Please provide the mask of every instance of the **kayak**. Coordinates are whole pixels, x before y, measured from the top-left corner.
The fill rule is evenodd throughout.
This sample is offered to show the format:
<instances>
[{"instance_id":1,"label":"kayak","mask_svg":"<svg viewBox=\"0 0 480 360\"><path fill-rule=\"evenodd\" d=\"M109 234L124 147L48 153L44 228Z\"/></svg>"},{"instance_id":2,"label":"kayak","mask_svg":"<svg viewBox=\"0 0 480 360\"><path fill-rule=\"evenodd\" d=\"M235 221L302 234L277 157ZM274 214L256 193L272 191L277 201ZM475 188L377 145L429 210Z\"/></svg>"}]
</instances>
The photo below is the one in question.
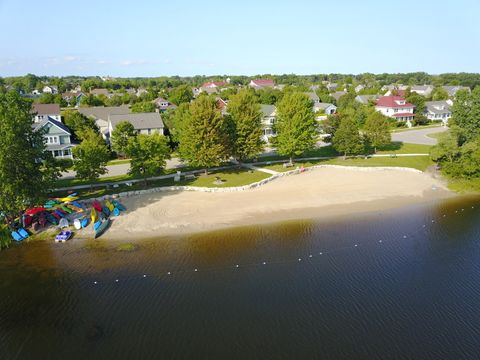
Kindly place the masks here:
<instances>
[{"instance_id":1,"label":"kayak","mask_svg":"<svg viewBox=\"0 0 480 360\"><path fill-rule=\"evenodd\" d=\"M105 203L106 206L109 210L111 212L114 210L115 206L108 200L106 200Z\"/></svg>"},{"instance_id":2,"label":"kayak","mask_svg":"<svg viewBox=\"0 0 480 360\"><path fill-rule=\"evenodd\" d=\"M96 239L102 235L108 228L111 222L111 220L109 219L104 220L106 221L101 222L101 223L98 227L95 232L95 234L94 238Z\"/></svg>"},{"instance_id":3,"label":"kayak","mask_svg":"<svg viewBox=\"0 0 480 360\"><path fill-rule=\"evenodd\" d=\"M99 212L103 211L102 210L102 207L100 203L98 201L94 201L92 205L95 209L96 210Z\"/></svg>"},{"instance_id":4,"label":"kayak","mask_svg":"<svg viewBox=\"0 0 480 360\"><path fill-rule=\"evenodd\" d=\"M110 211L108 207L106 206L105 205L102 209L102 211L105 215L106 217L110 216Z\"/></svg>"},{"instance_id":5,"label":"kayak","mask_svg":"<svg viewBox=\"0 0 480 360\"><path fill-rule=\"evenodd\" d=\"M95 223L97 219L97 213L95 209L96 208L92 208L91 211L90 216L92 223Z\"/></svg>"},{"instance_id":6,"label":"kayak","mask_svg":"<svg viewBox=\"0 0 480 360\"><path fill-rule=\"evenodd\" d=\"M58 221L56 217L52 214L48 214L46 217L47 221L54 225L58 225Z\"/></svg>"},{"instance_id":7,"label":"kayak","mask_svg":"<svg viewBox=\"0 0 480 360\"><path fill-rule=\"evenodd\" d=\"M88 219L89 218L85 217L81 219L81 227L84 228L88 226Z\"/></svg>"},{"instance_id":8,"label":"kayak","mask_svg":"<svg viewBox=\"0 0 480 360\"><path fill-rule=\"evenodd\" d=\"M120 211L119 209L115 207L113 210L112 214L114 215L112 216L118 216L120 215Z\"/></svg>"},{"instance_id":9,"label":"kayak","mask_svg":"<svg viewBox=\"0 0 480 360\"><path fill-rule=\"evenodd\" d=\"M84 209L86 208L80 203L76 201L72 201L71 204L72 205L73 205L79 208Z\"/></svg>"},{"instance_id":10,"label":"kayak","mask_svg":"<svg viewBox=\"0 0 480 360\"><path fill-rule=\"evenodd\" d=\"M69 214L73 213L74 211L66 206L61 206L60 209Z\"/></svg>"},{"instance_id":11,"label":"kayak","mask_svg":"<svg viewBox=\"0 0 480 360\"><path fill-rule=\"evenodd\" d=\"M113 203L113 205L121 211L126 211L126 208L119 202L114 200Z\"/></svg>"},{"instance_id":12,"label":"kayak","mask_svg":"<svg viewBox=\"0 0 480 360\"><path fill-rule=\"evenodd\" d=\"M38 213L40 213L46 211L46 208L42 207L37 207L35 208L31 208L26 210L24 214L29 215L34 215Z\"/></svg>"},{"instance_id":13,"label":"kayak","mask_svg":"<svg viewBox=\"0 0 480 360\"><path fill-rule=\"evenodd\" d=\"M73 234L73 232L69 231L61 231L55 238L55 242L65 242L71 238Z\"/></svg>"}]
</instances>

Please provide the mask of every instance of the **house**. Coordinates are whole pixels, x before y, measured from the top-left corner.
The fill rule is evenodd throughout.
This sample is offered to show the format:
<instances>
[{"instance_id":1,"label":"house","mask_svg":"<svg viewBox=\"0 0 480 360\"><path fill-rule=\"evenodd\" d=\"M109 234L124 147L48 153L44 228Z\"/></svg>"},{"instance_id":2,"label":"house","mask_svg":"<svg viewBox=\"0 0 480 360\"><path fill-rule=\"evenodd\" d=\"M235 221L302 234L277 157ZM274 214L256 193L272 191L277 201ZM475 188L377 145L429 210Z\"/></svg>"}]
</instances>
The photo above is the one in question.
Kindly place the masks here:
<instances>
[{"instance_id":1,"label":"house","mask_svg":"<svg viewBox=\"0 0 480 360\"><path fill-rule=\"evenodd\" d=\"M71 132L64 124L50 117L46 117L40 121L33 124L34 131L38 131L43 130L44 141L46 145L46 150L51 152L52 156L55 158L64 158L73 159L72 148L76 145L71 143Z\"/></svg>"},{"instance_id":2,"label":"house","mask_svg":"<svg viewBox=\"0 0 480 360\"><path fill-rule=\"evenodd\" d=\"M390 96L396 94L394 95L401 96L405 97L405 91L407 90L408 86L400 84L393 84L391 85L386 85L381 88L382 91L385 91L384 96Z\"/></svg>"},{"instance_id":3,"label":"house","mask_svg":"<svg viewBox=\"0 0 480 360\"><path fill-rule=\"evenodd\" d=\"M163 112L169 109L175 109L177 106L173 104L167 100L161 97L158 97L152 101L155 106L159 111Z\"/></svg>"},{"instance_id":4,"label":"house","mask_svg":"<svg viewBox=\"0 0 480 360\"><path fill-rule=\"evenodd\" d=\"M448 123L448 121L452 115L451 107L453 103L450 99L445 101L431 101L425 102L426 108L424 114L427 118L433 121L441 121L445 127Z\"/></svg>"},{"instance_id":5,"label":"house","mask_svg":"<svg viewBox=\"0 0 480 360\"><path fill-rule=\"evenodd\" d=\"M201 88L205 89L210 88L217 88L224 87L229 85L229 83L225 81L209 81L211 82L206 82L203 84L202 84Z\"/></svg>"},{"instance_id":6,"label":"house","mask_svg":"<svg viewBox=\"0 0 480 360\"><path fill-rule=\"evenodd\" d=\"M73 92L69 91L62 94L62 97L68 104L74 97L76 101L76 105L78 105L80 103L81 99L84 95L84 93L80 91L81 92Z\"/></svg>"},{"instance_id":7,"label":"house","mask_svg":"<svg viewBox=\"0 0 480 360\"><path fill-rule=\"evenodd\" d=\"M312 101L315 108L315 105L320 103L320 99L316 93L314 92L307 92L305 93Z\"/></svg>"},{"instance_id":8,"label":"house","mask_svg":"<svg viewBox=\"0 0 480 360\"><path fill-rule=\"evenodd\" d=\"M273 80L267 79L256 79L250 81L249 86L255 89L262 89L268 87L272 88L275 86L275 82Z\"/></svg>"},{"instance_id":9,"label":"house","mask_svg":"<svg viewBox=\"0 0 480 360\"><path fill-rule=\"evenodd\" d=\"M329 115L333 114L336 112L337 108L336 106L330 103L323 103L319 102L321 103L314 104L314 112L318 112L323 113Z\"/></svg>"},{"instance_id":10,"label":"house","mask_svg":"<svg viewBox=\"0 0 480 360\"><path fill-rule=\"evenodd\" d=\"M383 96L378 99L375 106L375 110L390 118L394 118L398 121L405 121L410 128L412 125L411 121L414 119L415 115L414 113L415 105L406 102L404 98L400 96L395 96Z\"/></svg>"},{"instance_id":11,"label":"house","mask_svg":"<svg viewBox=\"0 0 480 360\"><path fill-rule=\"evenodd\" d=\"M39 96L37 95L41 95L41 91L37 89L35 89L32 91L32 95Z\"/></svg>"},{"instance_id":12,"label":"house","mask_svg":"<svg viewBox=\"0 0 480 360\"><path fill-rule=\"evenodd\" d=\"M365 89L365 86L361 84L360 84L356 86L354 90L355 90L356 93L358 93L364 89Z\"/></svg>"},{"instance_id":13,"label":"house","mask_svg":"<svg viewBox=\"0 0 480 360\"><path fill-rule=\"evenodd\" d=\"M219 97L216 97L216 101L217 107L221 112L223 116L224 115L228 113L227 112L228 101L225 100Z\"/></svg>"},{"instance_id":14,"label":"house","mask_svg":"<svg viewBox=\"0 0 480 360\"><path fill-rule=\"evenodd\" d=\"M434 89L434 86L432 85L415 85L411 87L411 92L414 92L420 95L427 97L429 97Z\"/></svg>"},{"instance_id":15,"label":"house","mask_svg":"<svg viewBox=\"0 0 480 360\"><path fill-rule=\"evenodd\" d=\"M140 134L145 134L149 135L155 133L164 134L164 125L161 116L158 112L153 112L151 113L134 113L126 114L110 115L108 119L109 125L109 133L110 137L117 124L121 122L126 121L132 124L135 130Z\"/></svg>"},{"instance_id":16,"label":"house","mask_svg":"<svg viewBox=\"0 0 480 360\"><path fill-rule=\"evenodd\" d=\"M461 86L443 86L443 88L447 91L448 95L450 98L454 97L459 90L466 90L469 92L470 92L470 88L469 87Z\"/></svg>"},{"instance_id":17,"label":"house","mask_svg":"<svg viewBox=\"0 0 480 360\"><path fill-rule=\"evenodd\" d=\"M136 96L139 97L143 95L148 93L148 91L144 88L139 88L136 93Z\"/></svg>"},{"instance_id":18,"label":"house","mask_svg":"<svg viewBox=\"0 0 480 360\"><path fill-rule=\"evenodd\" d=\"M377 103L375 102L381 97L378 95L357 95L354 100L361 104L366 105L368 105L373 102L373 103Z\"/></svg>"},{"instance_id":19,"label":"house","mask_svg":"<svg viewBox=\"0 0 480 360\"><path fill-rule=\"evenodd\" d=\"M104 88L95 88L90 91L90 94L97 96L101 95L105 95L107 98L111 98L114 94L110 92L109 91L108 89Z\"/></svg>"},{"instance_id":20,"label":"house","mask_svg":"<svg viewBox=\"0 0 480 360\"><path fill-rule=\"evenodd\" d=\"M337 91L331 94L331 96L338 102L339 99L343 96L347 94L347 92L345 91Z\"/></svg>"},{"instance_id":21,"label":"house","mask_svg":"<svg viewBox=\"0 0 480 360\"><path fill-rule=\"evenodd\" d=\"M40 104L34 103L32 106L33 119L35 123L41 122L43 120L50 118L56 121L61 122L60 106L57 104Z\"/></svg>"},{"instance_id":22,"label":"house","mask_svg":"<svg viewBox=\"0 0 480 360\"><path fill-rule=\"evenodd\" d=\"M338 88L338 84L336 83L332 83L328 82L326 85L326 87L329 92L334 91Z\"/></svg>"},{"instance_id":23,"label":"house","mask_svg":"<svg viewBox=\"0 0 480 360\"><path fill-rule=\"evenodd\" d=\"M262 115L263 113L262 122L263 133L262 136L262 140L269 144L269 138L275 135L275 132L273 128L273 125L276 121L276 114L277 108L273 105L266 105L262 104L261 106L260 104Z\"/></svg>"},{"instance_id":24,"label":"house","mask_svg":"<svg viewBox=\"0 0 480 360\"><path fill-rule=\"evenodd\" d=\"M58 94L58 87L53 85L47 85L43 87L42 92L45 93L54 94Z\"/></svg>"},{"instance_id":25,"label":"house","mask_svg":"<svg viewBox=\"0 0 480 360\"><path fill-rule=\"evenodd\" d=\"M87 117L94 119L96 124L99 129L102 136L105 140L109 141L109 125L108 120L110 115L125 114L129 114L131 112L128 106L122 105L124 106L108 107L102 107L104 106L96 107L91 107L85 108L79 107L78 112Z\"/></svg>"}]
</instances>

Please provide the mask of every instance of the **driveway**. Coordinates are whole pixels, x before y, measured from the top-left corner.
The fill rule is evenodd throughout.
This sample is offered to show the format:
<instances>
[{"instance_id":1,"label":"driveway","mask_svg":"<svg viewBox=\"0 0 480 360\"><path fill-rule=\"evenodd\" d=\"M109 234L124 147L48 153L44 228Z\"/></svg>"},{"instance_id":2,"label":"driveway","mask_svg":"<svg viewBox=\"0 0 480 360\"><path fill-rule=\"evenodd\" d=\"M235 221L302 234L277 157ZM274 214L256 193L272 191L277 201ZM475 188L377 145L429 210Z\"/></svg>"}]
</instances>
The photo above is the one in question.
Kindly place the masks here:
<instances>
[{"instance_id":1,"label":"driveway","mask_svg":"<svg viewBox=\"0 0 480 360\"><path fill-rule=\"evenodd\" d=\"M430 145L436 145L438 141L434 138L428 137L427 134L434 134L444 132L449 128L441 126L442 127L437 127L427 128L416 130L409 130L398 132L392 133L392 141L395 141L408 143Z\"/></svg>"}]
</instances>

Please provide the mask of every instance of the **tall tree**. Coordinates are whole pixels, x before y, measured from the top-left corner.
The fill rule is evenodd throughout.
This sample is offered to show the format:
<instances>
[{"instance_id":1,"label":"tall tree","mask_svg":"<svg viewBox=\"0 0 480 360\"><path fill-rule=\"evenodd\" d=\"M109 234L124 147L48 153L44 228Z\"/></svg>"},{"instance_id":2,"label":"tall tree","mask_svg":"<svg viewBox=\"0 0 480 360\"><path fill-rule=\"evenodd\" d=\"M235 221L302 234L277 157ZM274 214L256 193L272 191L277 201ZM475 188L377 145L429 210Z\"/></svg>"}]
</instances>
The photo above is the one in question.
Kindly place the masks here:
<instances>
[{"instance_id":1,"label":"tall tree","mask_svg":"<svg viewBox=\"0 0 480 360\"><path fill-rule=\"evenodd\" d=\"M315 147L317 136L317 122L314 115L312 103L308 96L303 93L295 92L286 93L278 104L277 113L277 123L273 126L277 134L273 139L273 143L276 147L279 154L291 157L289 158L291 163L294 156L298 156Z\"/></svg>"},{"instance_id":2,"label":"tall tree","mask_svg":"<svg viewBox=\"0 0 480 360\"><path fill-rule=\"evenodd\" d=\"M389 145L391 141L391 134L389 128L389 123L385 116L378 112L373 112L367 117L364 128L366 140L367 140L369 145L373 147L375 154L378 147Z\"/></svg>"},{"instance_id":3,"label":"tall tree","mask_svg":"<svg viewBox=\"0 0 480 360\"><path fill-rule=\"evenodd\" d=\"M332 140L334 149L340 153L344 153L344 159L346 159L346 156L350 154L352 155L359 154L364 150L364 146L362 140L362 138L359 132L358 125L355 120L350 117L344 117L341 121L339 126Z\"/></svg>"},{"instance_id":4,"label":"tall tree","mask_svg":"<svg viewBox=\"0 0 480 360\"><path fill-rule=\"evenodd\" d=\"M181 85L171 90L168 97L169 101L174 104L179 105L183 103L189 103L193 98L193 93L191 87L188 85Z\"/></svg>"},{"instance_id":5,"label":"tall tree","mask_svg":"<svg viewBox=\"0 0 480 360\"><path fill-rule=\"evenodd\" d=\"M44 170L44 163L38 160L47 159L42 131L34 131L32 127L31 102L21 97L15 92L0 94L0 209L8 215L15 216L24 208L35 204L46 194L49 186L49 176Z\"/></svg>"},{"instance_id":6,"label":"tall tree","mask_svg":"<svg viewBox=\"0 0 480 360\"><path fill-rule=\"evenodd\" d=\"M99 131L98 127L93 119L85 116L77 111L73 110L68 110L62 113L63 121L67 127L71 130L73 134L72 134L75 140L81 140L83 132L88 129L91 129L98 133Z\"/></svg>"},{"instance_id":7,"label":"tall tree","mask_svg":"<svg viewBox=\"0 0 480 360\"><path fill-rule=\"evenodd\" d=\"M127 149L127 155L131 158L130 169L129 173L135 175L143 177L145 187L147 184L147 178L152 176L159 175L166 164L166 160L170 158L170 149L168 145L168 138L157 133L150 135L140 134L129 139Z\"/></svg>"},{"instance_id":8,"label":"tall tree","mask_svg":"<svg viewBox=\"0 0 480 360\"><path fill-rule=\"evenodd\" d=\"M237 160L242 161L256 156L263 150L263 143L261 139L262 133L262 114L259 103L257 104L255 95L247 89L243 89L235 95L232 95L228 105L228 111L231 122L231 132L232 154Z\"/></svg>"},{"instance_id":9,"label":"tall tree","mask_svg":"<svg viewBox=\"0 0 480 360\"><path fill-rule=\"evenodd\" d=\"M109 151L101 135L90 128L83 133L83 140L79 145L73 148L73 153L75 160L74 165L74 169L78 178L86 180L92 183L98 180L99 176L105 174L107 171L106 165L110 156Z\"/></svg>"},{"instance_id":10,"label":"tall tree","mask_svg":"<svg viewBox=\"0 0 480 360\"><path fill-rule=\"evenodd\" d=\"M112 132L111 139L111 145L113 150L122 155L126 154L130 139L136 136L136 132L133 125L127 121L122 121L117 124L115 128Z\"/></svg>"},{"instance_id":11,"label":"tall tree","mask_svg":"<svg viewBox=\"0 0 480 360\"><path fill-rule=\"evenodd\" d=\"M447 100L449 97L448 93L443 87L439 86L434 89L432 93L432 100L434 101Z\"/></svg>"},{"instance_id":12,"label":"tall tree","mask_svg":"<svg viewBox=\"0 0 480 360\"><path fill-rule=\"evenodd\" d=\"M155 105L150 101L141 101L143 102L138 102L132 105L130 108L132 112L136 113L155 112Z\"/></svg>"},{"instance_id":13,"label":"tall tree","mask_svg":"<svg viewBox=\"0 0 480 360\"><path fill-rule=\"evenodd\" d=\"M187 124L190 118L190 103L181 103L174 111L174 113L171 119L170 123L166 122L173 142L178 143L180 140L180 135L184 124ZM166 111L169 112L169 110Z\"/></svg>"},{"instance_id":14,"label":"tall tree","mask_svg":"<svg viewBox=\"0 0 480 360\"><path fill-rule=\"evenodd\" d=\"M190 105L189 114L185 114L184 122L181 127L181 131L179 135L180 144L179 149L180 156L190 164L194 166L205 167L205 173L208 173L208 168L220 165L220 163L228 157L228 136L226 122L223 116L217 108L215 99L207 96L202 96L197 99Z\"/></svg>"},{"instance_id":15,"label":"tall tree","mask_svg":"<svg viewBox=\"0 0 480 360\"><path fill-rule=\"evenodd\" d=\"M463 130L467 141L480 135L480 86L478 86L470 93L464 90L457 92L456 99L452 108L452 122Z\"/></svg>"}]
</instances>

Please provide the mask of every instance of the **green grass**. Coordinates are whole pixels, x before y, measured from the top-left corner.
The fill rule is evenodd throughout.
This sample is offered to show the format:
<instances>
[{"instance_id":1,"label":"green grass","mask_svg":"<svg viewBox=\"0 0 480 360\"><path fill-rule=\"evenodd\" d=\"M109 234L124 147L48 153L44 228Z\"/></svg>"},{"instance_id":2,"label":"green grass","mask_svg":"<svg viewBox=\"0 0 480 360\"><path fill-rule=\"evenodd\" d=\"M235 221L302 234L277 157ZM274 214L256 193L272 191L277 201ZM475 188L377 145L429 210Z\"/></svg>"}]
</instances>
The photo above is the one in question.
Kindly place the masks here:
<instances>
[{"instance_id":1,"label":"green grass","mask_svg":"<svg viewBox=\"0 0 480 360\"><path fill-rule=\"evenodd\" d=\"M428 134L425 136L432 138L437 139L437 140L444 134L446 133L444 132L440 132L442 133L436 133Z\"/></svg>"},{"instance_id":2,"label":"green grass","mask_svg":"<svg viewBox=\"0 0 480 360\"><path fill-rule=\"evenodd\" d=\"M298 166L310 167L317 165L334 165L351 166L374 167L405 167L414 168L422 171L426 170L428 166L432 165L433 163L428 156L419 156L417 157L400 157L392 158L388 157L382 158L370 158L366 159L362 158L354 159L355 158L345 160L338 158L326 160L310 161L305 162L301 161L296 162L294 167L284 168L282 164L278 164L263 166L261 167L280 172L284 172L294 170Z\"/></svg>"},{"instance_id":3,"label":"green grass","mask_svg":"<svg viewBox=\"0 0 480 360\"><path fill-rule=\"evenodd\" d=\"M120 160L112 160L107 163L107 166L114 165L126 164L130 164L130 159L124 159Z\"/></svg>"},{"instance_id":4,"label":"green grass","mask_svg":"<svg viewBox=\"0 0 480 360\"><path fill-rule=\"evenodd\" d=\"M378 149L377 154L409 154L426 153L426 154L430 153L432 146L430 145L415 144L398 142L392 142L391 144L384 147Z\"/></svg>"},{"instance_id":5,"label":"green grass","mask_svg":"<svg viewBox=\"0 0 480 360\"><path fill-rule=\"evenodd\" d=\"M395 128L390 131L392 132L400 132L418 130L428 128L434 128L439 127L442 125L440 124L428 124L430 125L425 125L415 126L411 128Z\"/></svg>"},{"instance_id":6,"label":"green grass","mask_svg":"<svg viewBox=\"0 0 480 360\"><path fill-rule=\"evenodd\" d=\"M449 178L448 181L448 187L453 191L461 193L477 192L480 193L480 178L470 179L461 179Z\"/></svg>"},{"instance_id":7,"label":"green grass","mask_svg":"<svg viewBox=\"0 0 480 360\"><path fill-rule=\"evenodd\" d=\"M119 245L116 249L118 251L126 252L130 252L136 250L136 246L134 244L130 243L127 243Z\"/></svg>"},{"instance_id":8,"label":"green grass","mask_svg":"<svg viewBox=\"0 0 480 360\"><path fill-rule=\"evenodd\" d=\"M234 169L230 170L227 170L206 175L197 176L196 179L187 184L191 186L206 187L233 187L247 185L267 178L271 176L271 175L262 172L256 171L251 172L250 170L242 169ZM217 176L223 181L223 185L217 185L214 183Z\"/></svg>"}]
</instances>

